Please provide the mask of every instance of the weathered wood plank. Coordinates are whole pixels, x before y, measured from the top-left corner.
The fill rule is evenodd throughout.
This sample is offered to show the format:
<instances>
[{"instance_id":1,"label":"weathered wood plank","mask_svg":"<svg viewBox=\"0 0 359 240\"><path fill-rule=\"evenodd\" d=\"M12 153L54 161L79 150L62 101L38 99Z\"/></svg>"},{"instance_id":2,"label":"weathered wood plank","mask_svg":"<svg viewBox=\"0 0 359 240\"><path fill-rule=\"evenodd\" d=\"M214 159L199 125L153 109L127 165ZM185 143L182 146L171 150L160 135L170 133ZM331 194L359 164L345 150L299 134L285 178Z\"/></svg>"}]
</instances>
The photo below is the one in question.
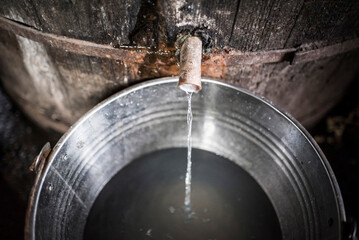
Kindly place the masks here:
<instances>
[{"instance_id":1,"label":"weathered wood plank","mask_svg":"<svg viewBox=\"0 0 359 240\"><path fill-rule=\"evenodd\" d=\"M6 17L13 20L23 24L26 25L34 27L42 31L42 27L39 18L38 18L36 9L34 5L31 1L21 0L14 1L10 0L2 0L0 6L0 16Z\"/></svg>"},{"instance_id":2,"label":"weathered wood plank","mask_svg":"<svg viewBox=\"0 0 359 240\"><path fill-rule=\"evenodd\" d=\"M82 55L65 51L7 33L0 36L0 50L7 58L0 58L0 76L5 87L14 99L18 101L25 112L42 125L63 131L94 105L115 92L129 85L145 79L168 76L178 71L175 65L165 65L167 57L157 58L153 55L147 55L140 64L133 63L130 67L126 62ZM211 57L209 61L213 63L206 66L206 60L202 67L203 76L214 78L246 88L260 95L265 96L281 106L307 125L311 124L326 111L328 106L332 105L342 93L350 79L357 73L359 63L358 54L351 58L344 58L341 64L350 68L338 68L337 57L328 57L322 60L290 65L288 61L271 63L238 61L226 64L222 62L216 64L216 60ZM326 84L326 78L337 73L340 69L343 79ZM329 96L332 101L325 104ZM309 114L313 112L318 112L318 114ZM265 55L259 55L266 59Z\"/></svg>"},{"instance_id":3,"label":"weathered wood plank","mask_svg":"<svg viewBox=\"0 0 359 240\"><path fill-rule=\"evenodd\" d=\"M16 1L8 0L4 0L3 6L0 15L15 20L42 30L46 32L84 40L88 40L98 43L104 43L109 44L116 41L122 44L129 44L129 36L135 25L137 18L137 14L141 5L141 0L98 1L94 0L90 1L76 1L36 0L28 1L22 0Z\"/></svg>"},{"instance_id":4,"label":"weathered wood plank","mask_svg":"<svg viewBox=\"0 0 359 240\"><path fill-rule=\"evenodd\" d=\"M206 45L206 50L212 50L203 56L202 75L242 86L270 99L289 111L306 124L311 124L337 100L350 80L357 73L358 63L357 41L349 42L344 40L353 39L358 33L359 20L357 15L359 2L335 2L325 1L311 2L275 0L263 1L233 1L177 0L173 1L151 0L57 1L51 0L15 1L4 0L4 7L0 9L0 15L9 17L25 24L21 26L9 24L5 26L4 21L0 22L1 27L6 29L0 37L0 76L4 86L12 97L16 99L26 113L44 126L63 131L96 103L128 85L148 79L174 75L178 73L173 45L179 33L184 32L201 35ZM137 45L132 52L124 48L123 44ZM327 80L332 76L340 76L341 80ZM333 47L330 43L344 42ZM31 25L37 29L31 29L25 25ZM321 95L313 94L320 91ZM348 52L344 58L343 52Z\"/></svg>"},{"instance_id":5,"label":"weathered wood plank","mask_svg":"<svg viewBox=\"0 0 359 240\"><path fill-rule=\"evenodd\" d=\"M36 30L22 25L2 17L0 17L0 29L7 30L17 35L39 43L43 43L47 46L59 49L65 52L70 52L87 56L111 59L133 64L143 64L146 55L154 54L156 59L160 56L164 59L167 65L176 64L174 60L175 50L159 50L143 47L139 47L119 46L117 49L109 45L99 44L91 42L59 36L53 34L45 33ZM227 47L222 49L212 48L212 52L203 54L204 65L219 64L231 65L240 64L248 64L269 63L285 61L289 61L293 64L303 62L311 61L335 55L353 50L359 48L359 38L357 38L318 49L303 51L308 45L299 46L298 48L292 48L280 50L275 50L252 52L243 52L231 49Z\"/></svg>"},{"instance_id":6,"label":"weathered wood plank","mask_svg":"<svg viewBox=\"0 0 359 240\"><path fill-rule=\"evenodd\" d=\"M258 1L244 0L240 2L237 16L229 45L243 51L253 51L275 49L281 49L283 48L292 28L295 23L296 18L300 11L302 5L302 1L290 0L292 1L282 0Z\"/></svg>"},{"instance_id":7,"label":"weathered wood plank","mask_svg":"<svg viewBox=\"0 0 359 240\"><path fill-rule=\"evenodd\" d=\"M130 44L162 49L163 45L172 46L176 39L177 34L183 31L192 32L199 29L207 35L215 46L219 47L229 46L242 51L252 51L290 48L316 41L318 46L324 46L355 37L359 34L359 3L355 1L313 1L279 0L257 1L245 0L239 1L228 0L224 1L216 0L209 1L203 0L192 0L188 1L180 0L171 1L159 0L139 0L133 1L127 0L115 1L111 0L101 1L76 1L34 0L30 1L20 0L16 1L4 0L0 15L29 25L46 32L89 41L96 43L118 45Z\"/></svg>"},{"instance_id":8,"label":"weathered wood plank","mask_svg":"<svg viewBox=\"0 0 359 240\"><path fill-rule=\"evenodd\" d=\"M168 37L169 41L176 41L176 36L179 32L184 31L190 32L200 28L204 29L211 38L215 45L221 47L227 45L230 37L234 20L236 16L236 11L238 1L229 0L221 1L222 0L208 1L204 0L198 1L194 0L186 1L180 0L170 1L160 0L159 2L162 7L162 12L166 20Z\"/></svg>"},{"instance_id":9,"label":"weathered wood plank","mask_svg":"<svg viewBox=\"0 0 359 240\"><path fill-rule=\"evenodd\" d=\"M312 126L341 98L352 79L359 74L359 51L356 51L322 59L315 61L292 65L287 62L268 64L254 65L250 66L246 65L242 65L226 68L226 72L225 77L226 81L238 86L248 89L259 95L266 97L290 113L303 124L308 127Z\"/></svg>"},{"instance_id":10,"label":"weathered wood plank","mask_svg":"<svg viewBox=\"0 0 359 240\"><path fill-rule=\"evenodd\" d=\"M304 44L310 44L311 49L325 46L358 36L359 32L359 1L306 1L304 4L300 14L292 31L284 47L289 47L298 46Z\"/></svg>"}]
</instances>

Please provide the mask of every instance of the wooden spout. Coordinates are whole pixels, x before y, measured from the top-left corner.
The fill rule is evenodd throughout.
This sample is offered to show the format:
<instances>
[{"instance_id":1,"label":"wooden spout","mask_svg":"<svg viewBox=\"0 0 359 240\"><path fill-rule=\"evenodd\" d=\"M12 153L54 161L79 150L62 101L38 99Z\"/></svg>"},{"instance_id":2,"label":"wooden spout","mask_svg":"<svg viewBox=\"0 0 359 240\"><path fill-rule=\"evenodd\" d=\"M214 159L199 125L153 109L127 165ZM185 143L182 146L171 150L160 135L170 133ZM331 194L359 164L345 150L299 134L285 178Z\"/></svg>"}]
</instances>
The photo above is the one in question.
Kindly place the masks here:
<instances>
[{"instance_id":1,"label":"wooden spout","mask_svg":"<svg viewBox=\"0 0 359 240\"><path fill-rule=\"evenodd\" d=\"M178 87L183 90L187 92L197 92L201 90L201 69L202 47L202 42L200 38L196 37L187 37L183 43L180 50L180 67Z\"/></svg>"}]
</instances>

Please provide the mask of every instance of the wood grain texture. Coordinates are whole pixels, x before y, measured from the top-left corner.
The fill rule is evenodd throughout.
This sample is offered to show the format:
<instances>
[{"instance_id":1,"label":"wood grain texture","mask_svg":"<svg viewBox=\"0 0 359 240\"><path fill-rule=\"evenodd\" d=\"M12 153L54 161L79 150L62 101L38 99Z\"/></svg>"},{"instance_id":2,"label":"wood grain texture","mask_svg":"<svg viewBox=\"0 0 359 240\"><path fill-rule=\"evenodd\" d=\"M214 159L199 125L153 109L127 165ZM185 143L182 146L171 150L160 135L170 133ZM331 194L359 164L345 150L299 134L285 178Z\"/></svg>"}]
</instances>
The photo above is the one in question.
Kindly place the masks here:
<instances>
[{"instance_id":1,"label":"wood grain texture","mask_svg":"<svg viewBox=\"0 0 359 240\"><path fill-rule=\"evenodd\" d=\"M127 45L129 42L129 35L136 23L137 16L140 6L141 0L98 1L94 0L88 1L77 1L35 0L29 1L23 0L15 1L9 0L5 0L1 9L1 16L18 21L46 32L84 40L89 40L98 43L109 43L117 41Z\"/></svg>"},{"instance_id":2,"label":"wood grain texture","mask_svg":"<svg viewBox=\"0 0 359 240\"><path fill-rule=\"evenodd\" d=\"M304 3L297 20L284 47L289 47L307 44L312 48L317 48L340 42L346 39L354 38L352 36L358 36L359 32L359 3L356 1L308 1Z\"/></svg>"},{"instance_id":3,"label":"wood grain texture","mask_svg":"<svg viewBox=\"0 0 359 240\"><path fill-rule=\"evenodd\" d=\"M303 4L301 1L291 0L292 1L281 0L259 1L244 0L240 2L237 17L234 24L233 31L229 45L233 47L238 46L239 49L243 51L253 51L273 49L279 49L283 48L290 34L297 17ZM290 48L294 46L286 46Z\"/></svg>"},{"instance_id":4,"label":"wood grain texture","mask_svg":"<svg viewBox=\"0 0 359 240\"><path fill-rule=\"evenodd\" d=\"M17 22L24 24L24 25L33 27L37 29L42 30L42 29L37 13L36 9L34 5L31 1L20 0L18 1L4 0L2 1L1 2L0 11L0 15L4 17L6 17Z\"/></svg>"},{"instance_id":5,"label":"wood grain texture","mask_svg":"<svg viewBox=\"0 0 359 240\"><path fill-rule=\"evenodd\" d=\"M223 1L219 0L209 1L203 0L199 1L193 0L185 1L181 0L173 1L159 0L159 3L162 7L162 13L167 22L166 30L169 42L174 42L178 33L181 32L191 32L197 29L205 29L207 34L211 36L213 43L217 46L222 47L228 44L231 34L232 28L237 12L238 1L234 0L227 0Z\"/></svg>"},{"instance_id":6,"label":"wood grain texture","mask_svg":"<svg viewBox=\"0 0 359 240\"><path fill-rule=\"evenodd\" d=\"M351 80L359 72L358 43L355 39L359 32L359 20L357 15L359 3L347 1L289 1L279 0L257 1L244 0L240 1L149 0L125 1L56 1L50 0L14 1L4 0L0 15L23 24L20 32L10 27L0 33L0 78L7 91L18 103L26 113L42 125L63 132L95 104L121 89L143 80L179 74L174 53L174 44L179 33L187 33L201 37L205 46L205 52L202 64L202 75L244 87L271 100L292 114L307 126L314 124L340 97Z\"/></svg>"},{"instance_id":7,"label":"wood grain texture","mask_svg":"<svg viewBox=\"0 0 359 240\"><path fill-rule=\"evenodd\" d=\"M170 45L175 42L177 34L182 31L192 32L198 29L205 29L217 47L229 46L244 51L266 50L296 47L302 44L317 42L322 46L339 42L346 38L352 38L359 33L359 26L358 19L359 5L357 1L319 1L275 0L259 1L243 0L239 1L233 0L222 1L218 0L177 0L173 1L157 0L122 0L118 1L108 0L75 1L35 0L30 1L22 0L15 1L3 0L0 15L46 32L103 44L123 45L136 43L151 46L164 42Z\"/></svg>"}]
</instances>

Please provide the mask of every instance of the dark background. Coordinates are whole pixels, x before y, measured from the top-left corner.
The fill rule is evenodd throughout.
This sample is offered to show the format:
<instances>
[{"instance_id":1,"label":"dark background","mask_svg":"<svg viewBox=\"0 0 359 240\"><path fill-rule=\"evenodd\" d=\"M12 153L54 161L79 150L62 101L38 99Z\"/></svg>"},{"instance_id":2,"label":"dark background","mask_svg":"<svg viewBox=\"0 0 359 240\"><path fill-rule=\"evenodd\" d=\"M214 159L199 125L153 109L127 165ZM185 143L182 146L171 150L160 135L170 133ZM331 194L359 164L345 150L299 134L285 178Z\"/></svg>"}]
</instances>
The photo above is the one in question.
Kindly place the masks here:
<instances>
[{"instance_id":1,"label":"dark background","mask_svg":"<svg viewBox=\"0 0 359 240\"><path fill-rule=\"evenodd\" d=\"M0 85L0 239L5 239L9 240L18 239L23 239L24 222L29 192L34 179L34 174L28 170L33 159L39 152L43 145L49 140L53 147L61 135L56 133L43 130L24 116L9 98ZM353 81L341 102L326 115L314 128L309 130L322 149L331 164L340 186L345 204L347 215L359 219L359 115L359 81Z\"/></svg>"}]
</instances>

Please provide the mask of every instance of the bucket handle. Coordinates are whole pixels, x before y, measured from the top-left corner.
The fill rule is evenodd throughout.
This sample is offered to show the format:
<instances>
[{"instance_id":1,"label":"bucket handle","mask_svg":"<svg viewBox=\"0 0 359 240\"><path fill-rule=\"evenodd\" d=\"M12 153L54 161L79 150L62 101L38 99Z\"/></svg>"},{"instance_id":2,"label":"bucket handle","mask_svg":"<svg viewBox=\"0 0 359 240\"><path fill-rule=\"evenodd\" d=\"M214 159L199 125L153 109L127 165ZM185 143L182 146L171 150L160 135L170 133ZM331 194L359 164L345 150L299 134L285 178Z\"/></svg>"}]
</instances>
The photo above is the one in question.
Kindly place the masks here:
<instances>
[{"instance_id":1,"label":"bucket handle","mask_svg":"<svg viewBox=\"0 0 359 240\"><path fill-rule=\"evenodd\" d=\"M38 175L39 173L40 175L42 171L46 162L46 160L51 151L51 146L49 142L47 142L42 148L40 152L35 158L32 164L29 169L30 169L30 171L34 172Z\"/></svg>"},{"instance_id":2,"label":"bucket handle","mask_svg":"<svg viewBox=\"0 0 359 240\"><path fill-rule=\"evenodd\" d=\"M35 206L34 205L36 193L40 178L45 165L47 161L47 158L52 150L49 142L47 142L43 147L40 152L35 158L31 166L30 167L30 171L34 172L36 175L35 181L30 194L28 208L27 208L24 233L25 233L25 240L30 240L35 238L32 229L34 225L34 221L33 219Z\"/></svg>"},{"instance_id":3,"label":"bucket handle","mask_svg":"<svg viewBox=\"0 0 359 240\"><path fill-rule=\"evenodd\" d=\"M345 223L344 228L344 240L359 240L358 224L357 220L353 217L349 217L347 222Z\"/></svg>"}]
</instances>

